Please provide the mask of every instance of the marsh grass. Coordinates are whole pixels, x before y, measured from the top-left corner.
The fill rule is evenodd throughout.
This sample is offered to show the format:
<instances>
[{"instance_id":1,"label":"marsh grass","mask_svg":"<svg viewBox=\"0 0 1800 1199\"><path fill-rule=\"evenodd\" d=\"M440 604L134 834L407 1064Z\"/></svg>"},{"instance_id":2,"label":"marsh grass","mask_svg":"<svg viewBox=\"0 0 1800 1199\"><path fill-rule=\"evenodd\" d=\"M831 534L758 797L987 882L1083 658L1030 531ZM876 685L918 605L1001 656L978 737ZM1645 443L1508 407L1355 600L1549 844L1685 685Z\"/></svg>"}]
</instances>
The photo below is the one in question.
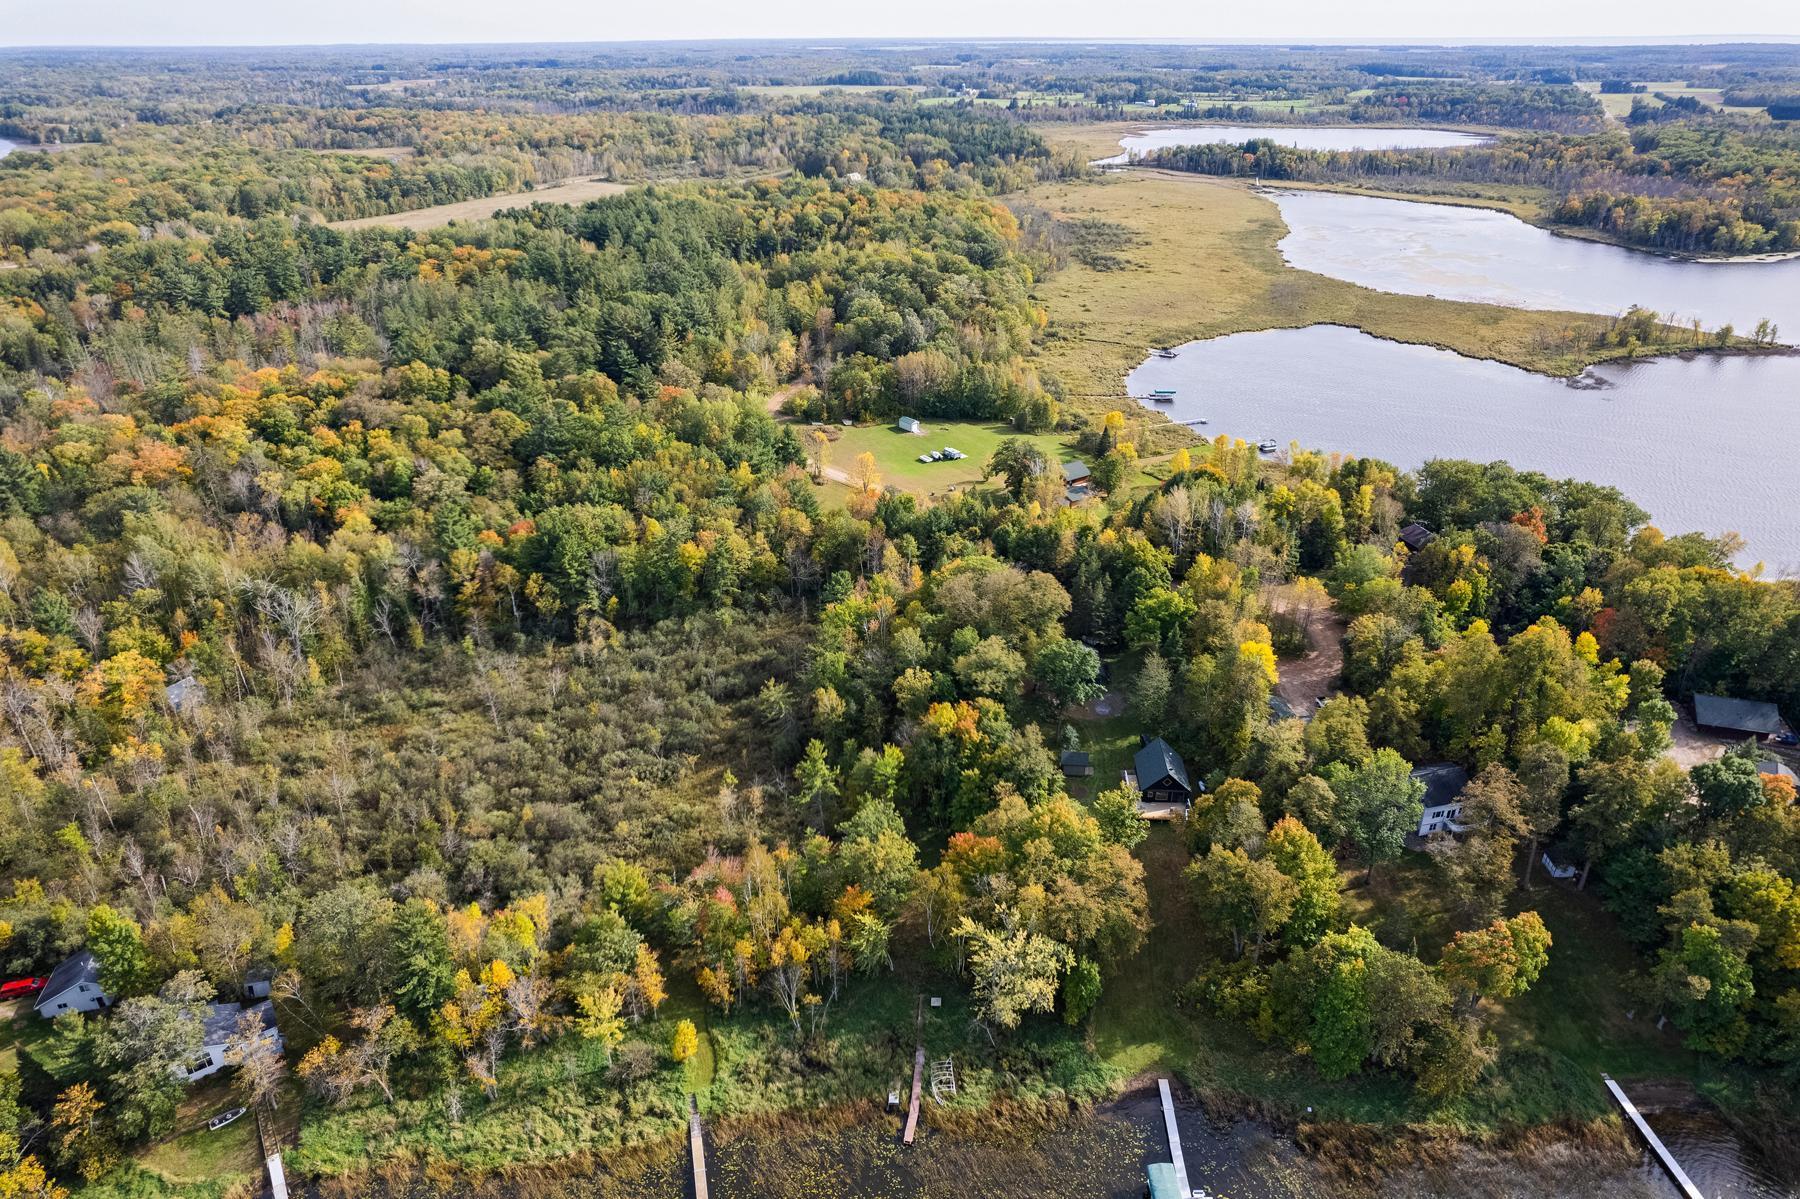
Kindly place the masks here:
<instances>
[{"instance_id":1,"label":"marsh grass","mask_svg":"<svg viewBox=\"0 0 1800 1199\"><path fill-rule=\"evenodd\" d=\"M1126 264L1120 269L1095 270L1075 262L1040 283L1034 292L1051 317L1039 360L1065 381L1074 407L1116 407L1125 397L1123 379L1153 347L1234 333L1326 323L1348 326L1391 340L1434 346L1553 375L1571 376L1594 362L1629 356L1625 350L1594 348L1609 319L1589 314L1546 312L1380 292L1287 266L1276 247L1285 230L1277 205L1242 182L1163 172L1131 171L1091 180L1038 187L1023 199L1065 220L1121 226L1132 238L1113 254Z\"/></svg>"}]
</instances>

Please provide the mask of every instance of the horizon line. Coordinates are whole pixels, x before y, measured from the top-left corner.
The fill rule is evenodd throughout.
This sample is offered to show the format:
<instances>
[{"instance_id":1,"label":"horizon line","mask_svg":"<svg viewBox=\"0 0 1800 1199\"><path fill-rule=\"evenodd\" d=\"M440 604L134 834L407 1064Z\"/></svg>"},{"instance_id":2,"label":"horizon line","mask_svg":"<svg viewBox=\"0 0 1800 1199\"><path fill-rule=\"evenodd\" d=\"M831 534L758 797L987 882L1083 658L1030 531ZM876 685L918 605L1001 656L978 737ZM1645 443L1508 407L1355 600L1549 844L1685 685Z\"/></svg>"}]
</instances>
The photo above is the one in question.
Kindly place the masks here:
<instances>
[{"instance_id":1,"label":"horizon line","mask_svg":"<svg viewBox=\"0 0 1800 1199\"><path fill-rule=\"evenodd\" d=\"M802 35L759 37L643 37L639 38L496 41L462 40L290 42L284 41L157 42L0 42L0 51L150 51L315 50L443 48L494 49L498 48L771 45L799 44L814 47L834 45L878 46L892 43L956 45L1130 45L1298 49L1317 48L1338 49L1412 47L1455 49L1460 47L1587 48L1666 46L1800 45L1800 34L1700 34L1696 33L1610 37L1596 35L1445 37L1355 37L1338 35L1204 38L1143 35L1080 36L942 35Z\"/></svg>"}]
</instances>

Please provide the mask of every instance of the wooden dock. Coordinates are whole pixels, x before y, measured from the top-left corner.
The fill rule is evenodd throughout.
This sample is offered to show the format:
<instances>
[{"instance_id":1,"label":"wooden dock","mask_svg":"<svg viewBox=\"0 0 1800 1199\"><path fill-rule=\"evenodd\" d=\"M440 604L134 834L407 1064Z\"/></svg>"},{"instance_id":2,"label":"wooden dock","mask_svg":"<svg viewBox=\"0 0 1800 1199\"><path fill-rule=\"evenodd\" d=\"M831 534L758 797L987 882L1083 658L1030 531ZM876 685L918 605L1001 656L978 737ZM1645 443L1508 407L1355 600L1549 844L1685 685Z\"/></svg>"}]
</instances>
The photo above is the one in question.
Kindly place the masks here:
<instances>
[{"instance_id":1,"label":"wooden dock","mask_svg":"<svg viewBox=\"0 0 1800 1199\"><path fill-rule=\"evenodd\" d=\"M1704 1199L1703 1195L1648 1124L1622 1089L1609 1075L1602 1074L1602 1078L1610 1092L1669 1174L1686 1199Z\"/></svg>"},{"instance_id":2,"label":"wooden dock","mask_svg":"<svg viewBox=\"0 0 1800 1199\"><path fill-rule=\"evenodd\" d=\"M1179 1131L1169 1081L1165 1078L1158 1081L1160 1095L1171 1160L1174 1170L1178 1195L1187 1196L1192 1194L1186 1170Z\"/></svg>"},{"instance_id":3,"label":"wooden dock","mask_svg":"<svg viewBox=\"0 0 1800 1199\"><path fill-rule=\"evenodd\" d=\"M689 1128L695 1199L709 1199L706 1162L702 1127L695 1096L690 1093L689 1098L690 1111Z\"/></svg>"},{"instance_id":4,"label":"wooden dock","mask_svg":"<svg viewBox=\"0 0 1800 1199\"><path fill-rule=\"evenodd\" d=\"M909 1108L903 1132L903 1144L910 1146L914 1141L921 1109L923 1077L925 1064L925 1048L921 1042L916 1050Z\"/></svg>"}]
</instances>

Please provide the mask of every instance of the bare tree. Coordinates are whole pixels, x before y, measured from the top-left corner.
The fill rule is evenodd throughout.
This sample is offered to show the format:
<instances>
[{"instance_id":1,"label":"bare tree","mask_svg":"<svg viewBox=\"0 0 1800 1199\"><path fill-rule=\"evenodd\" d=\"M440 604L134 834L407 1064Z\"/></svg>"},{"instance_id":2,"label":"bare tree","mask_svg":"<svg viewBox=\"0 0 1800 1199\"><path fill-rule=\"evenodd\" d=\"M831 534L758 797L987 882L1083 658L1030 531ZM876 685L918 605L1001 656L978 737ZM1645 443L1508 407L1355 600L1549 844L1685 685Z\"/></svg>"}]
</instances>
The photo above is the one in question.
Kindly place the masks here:
<instances>
[{"instance_id":1,"label":"bare tree","mask_svg":"<svg viewBox=\"0 0 1800 1199\"><path fill-rule=\"evenodd\" d=\"M246 1106L261 1107L273 1112L278 1106L280 1087L286 1072L286 1066L277 1044L275 1030L265 1025L264 1012L271 1009L260 1006L241 1012L225 1049L226 1063L237 1068L235 1085Z\"/></svg>"}]
</instances>

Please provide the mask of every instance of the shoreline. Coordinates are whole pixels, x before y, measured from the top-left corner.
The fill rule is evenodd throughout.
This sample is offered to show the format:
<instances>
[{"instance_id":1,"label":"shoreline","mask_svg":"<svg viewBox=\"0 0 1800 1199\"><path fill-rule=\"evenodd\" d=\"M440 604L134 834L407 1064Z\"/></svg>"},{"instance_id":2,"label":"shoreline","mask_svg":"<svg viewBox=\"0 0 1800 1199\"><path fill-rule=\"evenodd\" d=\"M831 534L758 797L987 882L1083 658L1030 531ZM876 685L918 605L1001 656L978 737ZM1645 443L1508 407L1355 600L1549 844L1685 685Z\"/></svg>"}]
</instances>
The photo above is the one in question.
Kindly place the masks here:
<instances>
[{"instance_id":1,"label":"shoreline","mask_svg":"<svg viewBox=\"0 0 1800 1199\"><path fill-rule=\"evenodd\" d=\"M1481 1133L1430 1124L1297 1119L1251 1096L1194 1087L1177 1071L1155 1071L1120 1081L1106 1097L1092 1100L1007 1098L975 1108L932 1108L926 1136L916 1147L899 1149L899 1120L874 1099L727 1119L707 1126L709 1163L716 1164L719 1150L748 1143L817 1137L862 1138L905 1155L928 1154L935 1141L983 1143L1060 1136L1080 1125L1117 1121L1140 1130L1153 1158L1161 1156L1161 1117L1132 1109L1155 1105L1157 1078L1171 1079L1179 1108L1226 1136L1247 1131L1278 1143L1303 1168L1347 1193L1371 1196L1385 1194L1397 1183L1474 1163L1518 1171L1555 1171L1574 1154L1617 1180L1633 1175L1644 1160L1644 1150L1617 1115L1526 1125ZM318 1199L347 1199L351 1196L417 1197L422 1184L438 1199L515 1196L525 1199L569 1195L569 1184L581 1185L580 1195L630 1195L646 1181L685 1181L688 1171L685 1123L661 1138L640 1140L626 1147L482 1169L464 1169L444 1160L393 1159L350 1174L298 1181L297 1192ZM1731 1114L1700 1101L1735 1127L1741 1122Z\"/></svg>"},{"instance_id":2,"label":"shoreline","mask_svg":"<svg viewBox=\"0 0 1800 1199\"><path fill-rule=\"evenodd\" d=\"M1669 261L1722 266L1770 264L1800 259L1800 249L1788 251L1770 251L1747 255L1716 255L1693 252L1669 251L1635 245L1599 231L1577 226L1562 225L1522 215L1515 207L1502 200L1431 193L1412 193L1359 186L1351 183L1308 181L1257 182L1252 187L1259 194L1277 194L1284 191L1318 191L1411 203L1480 209L1504 213L1526 224L1557 237L1611 246L1627 251ZM1114 164L1114 169L1121 168L1169 171L1176 169L1152 164Z\"/></svg>"}]
</instances>

